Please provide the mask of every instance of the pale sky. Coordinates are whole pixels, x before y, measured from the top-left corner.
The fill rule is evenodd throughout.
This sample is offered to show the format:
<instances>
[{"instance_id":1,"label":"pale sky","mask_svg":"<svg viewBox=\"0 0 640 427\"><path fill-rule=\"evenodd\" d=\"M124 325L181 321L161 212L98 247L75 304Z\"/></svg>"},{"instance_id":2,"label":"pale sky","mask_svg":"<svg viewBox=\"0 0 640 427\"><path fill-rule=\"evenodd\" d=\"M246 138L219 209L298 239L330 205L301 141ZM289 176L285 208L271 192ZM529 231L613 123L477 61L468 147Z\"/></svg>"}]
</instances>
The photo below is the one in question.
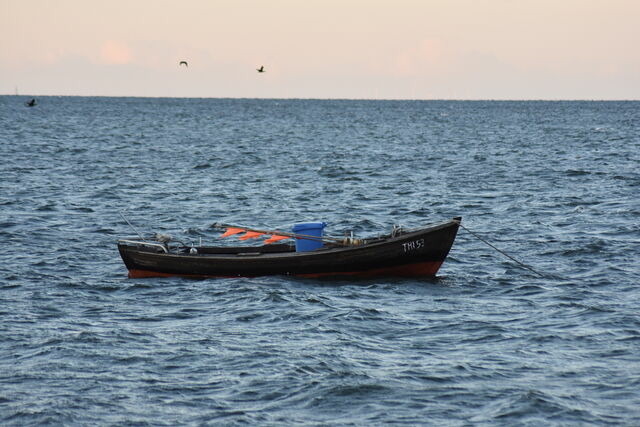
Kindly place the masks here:
<instances>
[{"instance_id":1,"label":"pale sky","mask_svg":"<svg viewBox=\"0 0 640 427\"><path fill-rule=\"evenodd\" d=\"M640 0L174 0L0 0L0 94L43 95L74 95L267 98L438 99L640 99ZM259 74L255 69L263 65L267 72ZM181 60L188 61L189 67L179 66Z\"/></svg>"}]
</instances>

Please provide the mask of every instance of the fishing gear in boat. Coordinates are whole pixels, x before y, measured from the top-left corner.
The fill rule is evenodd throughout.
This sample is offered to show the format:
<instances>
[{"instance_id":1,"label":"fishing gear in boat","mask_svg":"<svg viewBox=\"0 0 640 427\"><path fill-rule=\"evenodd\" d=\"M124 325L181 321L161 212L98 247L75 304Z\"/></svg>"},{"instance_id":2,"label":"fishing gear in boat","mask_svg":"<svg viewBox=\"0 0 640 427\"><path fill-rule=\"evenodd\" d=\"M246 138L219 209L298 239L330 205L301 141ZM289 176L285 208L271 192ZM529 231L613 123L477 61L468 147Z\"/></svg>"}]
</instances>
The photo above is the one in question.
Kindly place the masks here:
<instances>
[{"instance_id":1,"label":"fishing gear in boat","mask_svg":"<svg viewBox=\"0 0 640 427\"><path fill-rule=\"evenodd\" d=\"M175 240L171 235L159 233L154 233L152 237L153 241L159 242L162 245L168 250L169 248L169 243L176 243L180 245L184 245L183 241ZM138 236L143 242L149 242L149 238L145 239L143 235L139 232L125 216L121 211L117 211L123 219L131 228Z\"/></svg>"},{"instance_id":2,"label":"fishing gear in boat","mask_svg":"<svg viewBox=\"0 0 640 427\"><path fill-rule=\"evenodd\" d=\"M327 223L312 223L298 224L293 227L294 232L288 232L280 230L265 230L242 226L219 223L214 223L209 227L227 231L219 237L226 237L237 234L246 233L239 240L245 240L260 237L264 235L270 235L271 237L265 241L266 244L290 238L311 241L320 243L327 242L344 246L355 246L363 244L363 240L354 238L353 235L342 238L331 237L322 235L322 230ZM315 234L297 233L296 231L304 231L317 233Z\"/></svg>"}]
</instances>

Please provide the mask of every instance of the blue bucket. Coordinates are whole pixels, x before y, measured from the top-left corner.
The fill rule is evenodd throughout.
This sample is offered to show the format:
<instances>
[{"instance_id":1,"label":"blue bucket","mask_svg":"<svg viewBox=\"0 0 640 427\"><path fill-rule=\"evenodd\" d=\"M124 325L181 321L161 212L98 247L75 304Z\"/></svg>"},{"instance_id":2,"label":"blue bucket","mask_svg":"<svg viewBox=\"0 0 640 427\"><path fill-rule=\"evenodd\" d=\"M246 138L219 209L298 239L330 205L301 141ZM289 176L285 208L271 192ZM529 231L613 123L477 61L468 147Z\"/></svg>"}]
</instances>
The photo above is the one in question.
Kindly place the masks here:
<instances>
[{"instance_id":1,"label":"blue bucket","mask_svg":"<svg viewBox=\"0 0 640 427\"><path fill-rule=\"evenodd\" d=\"M323 230L327 223L321 222L317 222L313 223L307 223L295 224L292 229L293 233L312 236L320 238L323 236ZM296 248L296 252L303 252L310 251L321 248L323 244L322 240L318 239L296 239L295 242Z\"/></svg>"}]
</instances>

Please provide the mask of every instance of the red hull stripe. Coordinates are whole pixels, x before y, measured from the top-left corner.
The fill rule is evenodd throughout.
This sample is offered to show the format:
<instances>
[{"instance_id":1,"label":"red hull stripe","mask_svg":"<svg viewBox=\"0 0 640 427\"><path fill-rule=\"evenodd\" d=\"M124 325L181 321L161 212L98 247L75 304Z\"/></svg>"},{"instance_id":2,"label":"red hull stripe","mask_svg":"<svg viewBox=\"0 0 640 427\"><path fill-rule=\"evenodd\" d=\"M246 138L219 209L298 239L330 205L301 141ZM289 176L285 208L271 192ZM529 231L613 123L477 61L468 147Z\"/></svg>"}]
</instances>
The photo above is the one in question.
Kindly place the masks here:
<instances>
[{"instance_id":1,"label":"red hull stripe","mask_svg":"<svg viewBox=\"0 0 640 427\"><path fill-rule=\"evenodd\" d=\"M364 271L344 272L329 272L317 273L295 274L292 276L312 278L338 276L365 277L385 276L406 277L432 277L436 274L442 264L442 261L433 261L399 266L373 269ZM129 270L128 278L168 277L205 278L211 278L254 277L251 275L240 275L236 276L222 275L205 275L177 274L157 272L135 269Z\"/></svg>"}]
</instances>

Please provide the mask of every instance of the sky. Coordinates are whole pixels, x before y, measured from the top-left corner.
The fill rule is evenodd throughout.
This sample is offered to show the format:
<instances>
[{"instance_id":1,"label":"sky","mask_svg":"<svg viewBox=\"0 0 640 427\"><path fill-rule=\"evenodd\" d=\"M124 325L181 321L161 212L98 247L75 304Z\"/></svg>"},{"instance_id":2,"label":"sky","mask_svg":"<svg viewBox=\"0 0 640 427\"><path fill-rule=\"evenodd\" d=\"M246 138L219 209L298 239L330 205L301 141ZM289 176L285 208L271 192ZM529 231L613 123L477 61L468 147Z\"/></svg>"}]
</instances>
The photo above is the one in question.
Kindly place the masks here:
<instances>
[{"instance_id":1,"label":"sky","mask_svg":"<svg viewBox=\"0 0 640 427\"><path fill-rule=\"evenodd\" d=\"M0 94L108 96L359 99L560 99L615 100L640 99L640 0L179 0L0 0ZM188 67L178 65L181 60L188 61ZM264 65L264 74L255 70Z\"/></svg>"}]
</instances>

